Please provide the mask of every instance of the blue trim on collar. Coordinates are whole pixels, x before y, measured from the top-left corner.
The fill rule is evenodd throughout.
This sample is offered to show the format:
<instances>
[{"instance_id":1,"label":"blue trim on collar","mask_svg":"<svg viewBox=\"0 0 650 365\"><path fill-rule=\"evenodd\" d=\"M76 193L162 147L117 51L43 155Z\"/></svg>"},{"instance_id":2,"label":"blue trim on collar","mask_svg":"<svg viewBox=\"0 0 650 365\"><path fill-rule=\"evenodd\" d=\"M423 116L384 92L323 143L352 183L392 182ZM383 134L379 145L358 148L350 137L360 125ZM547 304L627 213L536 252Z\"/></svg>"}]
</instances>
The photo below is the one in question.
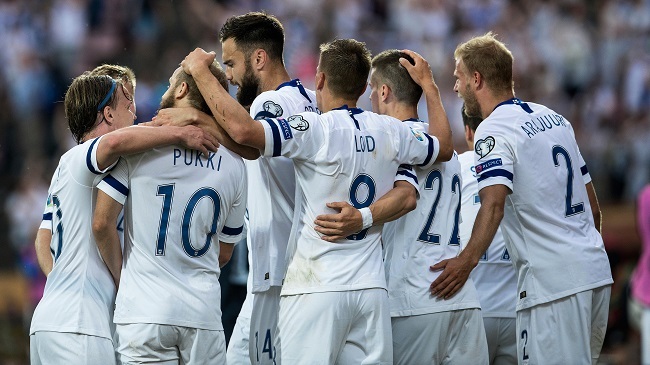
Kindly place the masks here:
<instances>
[{"instance_id":1,"label":"blue trim on collar","mask_svg":"<svg viewBox=\"0 0 650 365\"><path fill-rule=\"evenodd\" d=\"M354 107L356 108L349 108L347 104L345 104L340 107L332 109L333 110L347 110L349 115L353 120L357 129L360 130L360 126L354 115L364 112L364 110Z\"/></svg>"},{"instance_id":2,"label":"blue trim on collar","mask_svg":"<svg viewBox=\"0 0 650 365\"><path fill-rule=\"evenodd\" d=\"M402 121L405 122L418 122L425 123L424 121L417 118L409 118Z\"/></svg>"},{"instance_id":3,"label":"blue trim on collar","mask_svg":"<svg viewBox=\"0 0 650 365\"><path fill-rule=\"evenodd\" d=\"M290 86L291 87L296 87L298 88L300 93L311 103L312 101L308 95L305 89L302 85L299 79L294 79L287 82L285 82L279 85L276 89L276 91L284 87Z\"/></svg>"},{"instance_id":4,"label":"blue trim on collar","mask_svg":"<svg viewBox=\"0 0 650 365\"><path fill-rule=\"evenodd\" d=\"M529 107L527 103L521 101L520 99L516 98L512 98L510 99L502 102L497 105L493 110L493 111L497 109L500 106L509 104L513 104L518 105L525 111L530 114L534 113L533 112L531 108Z\"/></svg>"}]
</instances>

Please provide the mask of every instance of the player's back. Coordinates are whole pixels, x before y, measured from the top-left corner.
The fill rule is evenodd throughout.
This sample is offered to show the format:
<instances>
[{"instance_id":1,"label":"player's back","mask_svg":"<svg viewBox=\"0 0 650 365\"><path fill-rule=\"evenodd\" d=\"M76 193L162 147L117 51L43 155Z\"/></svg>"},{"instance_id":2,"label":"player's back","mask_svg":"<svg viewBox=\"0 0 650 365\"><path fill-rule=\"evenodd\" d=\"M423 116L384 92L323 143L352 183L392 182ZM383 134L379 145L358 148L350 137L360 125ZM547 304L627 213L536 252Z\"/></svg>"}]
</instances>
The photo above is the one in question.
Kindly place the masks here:
<instances>
[{"instance_id":1,"label":"player's back","mask_svg":"<svg viewBox=\"0 0 650 365\"><path fill-rule=\"evenodd\" d=\"M601 236L595 227L585 184L590 181L586 166L579 151L570 123L560 115L542 105L530 103L513 102L499 106L477 129L475 143L478 160L475 167L479 176L479 189L494 183L501 183L512 187L512 193L506 199L505 215L501 226L512 257L519 272L519 309L563 297L582 290L586 290L611 283L611 273Z\"/></svg>"},{"instance_id":2,"label":"player's back","mask_svg":"<svg viewBox=\"0 0 650 365\"><path fill-rule=\"evenodd\" d=\"M119 165L111 175L124 182L124 173L128 174L129 197L125 205L125 239L124 265L116 306L115 323L157 323L215 330L221 330L220 290L219 281L219 241L234 242L239 240L242 230L247 181L242 159L221 146L218 152L205 156L196 151L171 146L128 157L124 160L126 169Z\"/></svg>"},{"instance_id":3,"label":"player's back","mask_svg":"<svg viewBox=\"0 0 650 365\"><path fill-rule=\"evenodd\" d=\"M92 233L92 220L96 195L95 186L103 176L93 162L98 139L94 139L74 147L63 155L55 172L49 189L48 204L52 206L52 237L50 248L53 258L53 268L48 276L43 296L34 313L30 333L37 331L72 332L111 338L110 325L115 294L115 285L108 269L101 258Z\"/></svg>"},{"instance_id":4,"label":"player's back","mask_svg":"<svg viewBox=\"0 0 650 365\"><path fill-rule=\"evenodd\" d=\"M413 170L417 176L420 193L416 209L395 221L384 224L382 235L385 251L389 296L391 307L391 315L398 316L413 315L468 308L479 308L477 295L472 282L468 281L460 292L450 299L438 299L430 295L428 288L441 272L430 272L429 266L442 260L455 257L460 250L459 227L459 220L461 196L461 171L457 156L455 152L450 161L437 163L427 168L415 166ZM406 120L405 123L415 130L425 132L429 125L420 121Z\"/></svg>"},{"instance_id":5,"label":"player's back","mask_svg":"<svg viewBox=\"0 0 650 365\"><path fill-rule=\"evenodd\" d=\"M247 242L254 254L251 264L252 286L253 293L268 290L269 286L280 286L286 269L286 248L291 228L295 203L295 177L293 161L285 157L270 158L262 156L255 160L245 161L249 181L256 182L249 186L247 204L249 224L247 235ZM251 106L250 113L253 118L287 118L292 115L307 111L316 111L316 98L314 92L303 87L298 79L281 84L276 90L267 91L258 95Z\"/></svg>"},{"instance_id":6,"label":"player's back","mask_svg":"<svg viewBox=\"0 0 650 365\"><path fill-rule=\"evenodd\" d=\"M343 242L331 243L322 240L314 229L313 221L317 215L332 212L325 203L336 201L346 201L358 208L367 207L391 189L398 166L403 163L433 163L438 151L437 143L426 134L413 131L394 118L379 115L356 108L343 108L322 114L308 113L293 116L286 120L268 120L267 135L270 139L264 154L282 155L293 158L296 169L296 208L289 249L292 254L283 287L283 294L351 290L371 288L385 288L385 282L380 242L380 228L374 227L351 236Z\"/></svg>"}]
</instances>

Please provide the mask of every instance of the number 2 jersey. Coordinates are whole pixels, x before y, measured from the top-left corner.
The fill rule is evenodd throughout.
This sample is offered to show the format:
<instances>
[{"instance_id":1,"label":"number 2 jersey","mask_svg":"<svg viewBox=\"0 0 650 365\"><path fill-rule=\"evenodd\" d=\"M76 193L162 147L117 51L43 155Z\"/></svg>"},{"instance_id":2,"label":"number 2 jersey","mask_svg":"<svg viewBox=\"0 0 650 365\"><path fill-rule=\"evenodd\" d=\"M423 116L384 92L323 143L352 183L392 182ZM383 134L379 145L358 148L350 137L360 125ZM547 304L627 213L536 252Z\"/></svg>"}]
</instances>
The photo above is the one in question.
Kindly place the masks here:
<instances>
[{"instance_id":1,"label":"number 2 jersey","mask_svg":"<svg viewBox=\"0 0 650 365\"><path fill-rule=\"evenodd\" d=\"M111 167L100 171L96 161L96 151L102 136L85 142L72 148L62 156L52 178L48 194L48 201L40 228L52 230L50 249L53 259L53 268L47 279L43 296L36 308L31 323L30 334L40 331L78 333L112 339L111 322L116 289L111 274L101 258L92 231L92 221L97 192L95 187Z\"/></svg>"},{"instance_id":2,"label":"number 2 jersey","mask_svg":"<svg viewBox=\"0 0 650 365\"><path fill-rule=\"evenodd\" d=\"M504 219L501 226L508 250L518 273L517 296L517 310L556 300L580 292L613 283L608 259L600 233L596 230L585 185L591 181L586 165L579 151L571 124L563 117L545 106L532 103L524 103L514 98L498 105L492 113L478 127L475 134L475 170L478 177L479 190L488 186L499 184L507 186L511 192L506 198Z\"/></svg>"},{"instance_id":3,"label":"number 2 jersey","mask_svg":"<svg viewBox=\"0 0 650 365\"><path fill-rule=\"evenodd\" d=\"M408 316L474 308L480 308L478 297L472 280L468 280L461 290L450 299L441 299L430 295L429 285L440 275L441 271L433 272L428 268L441 260L456 257L460 251L459 220L461 197L461 172L457 155L455 153L450 161L436 163L432 166L426 168L414 166L413 171L418 177L420 195L416 209L396 220L385 224L382 233L386 259L385 263L388 286L391 317ZM415 130L425 132L428 128L428 124L412 119L402 122Z\"/></svg>"},{"instance_id":4,"label":"number 2 jersey","mask_svg":"<svg viewBox=\"0 0 650 365\"><path fill-rule=\"evenodd\" d=\"M266 119L260 121L265 130L265 156L284 156L293 159L296 173L296 206L288 249L288 266L282 289L282 295L378 288L386 288L380 239L381 227L373 227L335 243L324 241L313 227L316 215L335 212L325 206L328 202L345 201L358 208L366 207L392 189L399 164L421 164L427 167L434 162L439 151L438 140L424 133L413 130L396 119L355 108L344 107L320 115L315 113L301 113L285 119Z\"/></svg>"},{"instance_id":5,"label":"number 2 jersey","mask_svg":"<svg viewBox=\"0 0 650 365\"><path fill-rule=\"evenodd\" d=\"M124 225L125 231L124 260L114 319L117 324L150 323L214 330L222 330L220 302L221 292L219 281L219 241L230 243L238 242L242 236L245 208L247 179L242 159L224 147L206 156L197 151L175 146L170 146L123 158L113 171L104 178L97 187L124 205Z\"/></svg>"}]
</instances>

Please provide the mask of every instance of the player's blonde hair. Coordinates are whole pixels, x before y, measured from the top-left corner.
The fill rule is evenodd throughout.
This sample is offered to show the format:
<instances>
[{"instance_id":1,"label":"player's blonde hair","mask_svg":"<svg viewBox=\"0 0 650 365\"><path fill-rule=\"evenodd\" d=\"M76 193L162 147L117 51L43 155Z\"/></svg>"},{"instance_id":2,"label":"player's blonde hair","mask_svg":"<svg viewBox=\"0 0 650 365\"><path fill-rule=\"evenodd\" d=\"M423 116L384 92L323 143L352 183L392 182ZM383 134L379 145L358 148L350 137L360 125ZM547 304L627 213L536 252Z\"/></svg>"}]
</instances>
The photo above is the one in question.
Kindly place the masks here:
<instances>
[{"instance_id":1,"label":"player's blonde hair","mask_svg":"<svg viewBox=\"0 0 650 365\"><path fill-rule=\"evenodd\" d=\"M454 53L455 60L462 60L470 74L474 72L480 73L489 89L496 93L509 92L514 92L513 75L513 56L504 43L496 39L491 31L482 36L478 36L458 45Z\"/></svg>"},{"instance_id":2,"label":"player's blonde hair","mask_svg":"<svg viewBox=\"0 0 650 365\"><path fill-rule=\"evenodd\" d=\"M128 83L130 83L135 91L136 83L136 78L133 70L128 67L119 65L109 64L103 64L93 69L92 71L88 72L88 75L96 76L103 75L107 75L111 77L116 80L120 80L124 86Z\"/></svg>"},{"instance_id":3,"label":"player's blonde hair","mask_svg":"<svg viewBox=\"0 0 650 365\"><path fill-rule=\"evenodd\" d=\"M209 115L213 115L211 111L192 76L181 70L177 78L174 88L184 82L188 85L188 92L187 99L192 107ZM226 91L228 90L228 81L226 75L221 66L215 59L209 67L210 71L217 79L217 80Z\"/></svg>"}]
</instances>

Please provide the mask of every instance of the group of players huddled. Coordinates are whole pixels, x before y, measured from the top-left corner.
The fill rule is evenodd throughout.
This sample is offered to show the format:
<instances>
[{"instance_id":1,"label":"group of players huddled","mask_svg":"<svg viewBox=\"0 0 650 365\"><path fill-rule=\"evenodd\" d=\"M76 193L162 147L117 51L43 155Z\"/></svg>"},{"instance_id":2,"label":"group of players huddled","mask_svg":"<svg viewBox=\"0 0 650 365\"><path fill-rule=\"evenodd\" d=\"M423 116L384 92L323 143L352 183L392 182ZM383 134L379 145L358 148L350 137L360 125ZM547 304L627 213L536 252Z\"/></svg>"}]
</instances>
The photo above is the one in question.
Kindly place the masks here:
<instances>
[{"instance_id":1,"label":"group of players huddled","mask_svg":"<svg viewBox=\"0 0 650 365\"><path fill-rule=\"evenodd\" d=\"M339 39L321 45L314 92L290 77L283 63L284 27L274 16L259 11L229 18L220 30L224 71L211 53L198 48L186 56L171 77L154 121L135 125L134 73L125 66L103 65L74 79L65 96L65 112L72 134L79 144L63 155L53 176L42 224L35 241L40 266L48 277L44 295L33 316L30 332L31 364L596 364L605 334L612 276L600 233L600 209L587 167L578 149L571 124L552 109L515 98L512 75L513 55L491 32L459 44L455 51L454 90L464 101L463 118L469 151L459 155L454 151L448 119L427 60L411 50L387 50L372 57L362 41ZM249 249L248 293L227 349L221 320L219 274L233 252L233 245L245 238ZM356 107L366 88L370 87L371 112ZM418 102L424 93L429 120L418 119ZM236 101L228 93L228 82L238 87Z\"/></svg>"}]
</instances>

